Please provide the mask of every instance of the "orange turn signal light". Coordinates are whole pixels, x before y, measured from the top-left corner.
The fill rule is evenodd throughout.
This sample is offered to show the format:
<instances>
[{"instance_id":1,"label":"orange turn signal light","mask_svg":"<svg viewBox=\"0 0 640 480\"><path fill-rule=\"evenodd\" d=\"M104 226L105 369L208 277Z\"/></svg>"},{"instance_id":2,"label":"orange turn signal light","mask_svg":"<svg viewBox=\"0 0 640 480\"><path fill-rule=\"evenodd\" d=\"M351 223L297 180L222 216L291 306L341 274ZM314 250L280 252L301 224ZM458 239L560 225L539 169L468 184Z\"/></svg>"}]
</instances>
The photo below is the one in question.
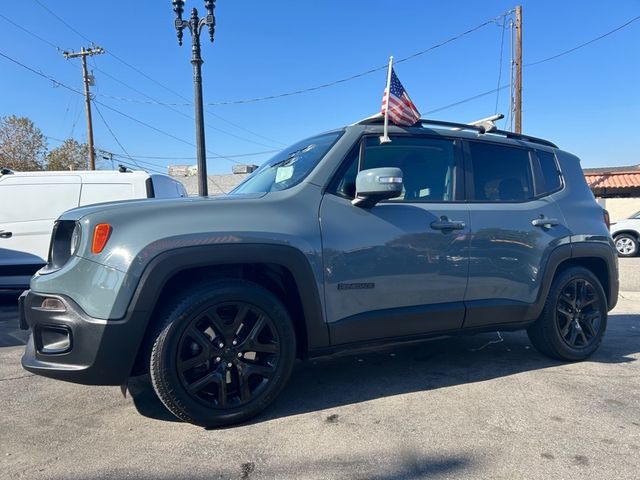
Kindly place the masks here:
<instances>
[{"instance_id":1,"label":"orange turn signal light","mask_svg":"<svg viewBox=\"0 0 640 480\"><path fill-rule=\"evenodd\" d=\"M105 246L109 238L112 229L110 224L99 224L95 226L92 244L92 253L97 254L101 253Z\"/></svg>"}]
</instances>

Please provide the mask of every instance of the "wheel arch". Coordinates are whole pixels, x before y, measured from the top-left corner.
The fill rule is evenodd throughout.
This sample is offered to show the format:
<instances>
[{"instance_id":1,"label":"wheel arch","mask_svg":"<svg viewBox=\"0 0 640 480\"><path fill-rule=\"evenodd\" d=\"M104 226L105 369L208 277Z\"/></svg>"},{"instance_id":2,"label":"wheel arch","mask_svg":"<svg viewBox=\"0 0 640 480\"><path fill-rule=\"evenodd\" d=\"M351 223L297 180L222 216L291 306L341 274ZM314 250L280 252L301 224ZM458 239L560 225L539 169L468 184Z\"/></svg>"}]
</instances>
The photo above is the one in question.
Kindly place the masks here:
<instances>
[{"instance_id":1,"label":"wheel arch","mask_svg":"<svg viewBox=\"0 0 640 480\"><path fill-rule=\"evenodd\" d=\"M616 232L611 235L614 239L618 236L622 234L624 234L629 235L633 237L638 241L640 241L640 232L637 231L632 229L622 229L624 230L614 231Z\"/></svg>"},{"instance_id":2,"label":"wheel arch","mask_svg":"<svg viewBox=\"0 0 640 480\"><path fill-rule=\"evenodd\" d=\"M311 265L305 254L293 247L280 245L256 244L218 245L186 247L163 252L153 259L145 269L130 305L130 309L145 312L146 323L142 337L138 341L138 349L132 370L133 374L144 373L147 366L145 360L149 352L151 334L156 325L157 313L172 297L174 293L202 280L237 278L253 281L274 293L288 310L293 321L298 341L298 355L304 357L310 349L325 347L329 345L328 329L323 317L318 284Z\"/></svg>"},{"instance_id":3,"label":"wheel arch","mask_svg":"<svg viewBox=\"0 0 640 480\"><path fill-rule=\"evenodd\" d=\"M588 269L598 278L606 294L608 309L613 309L617 302L619 284L617 266L617 255L614 248L610 244L601 242L577 242L558 247L552 252L546 266L539 295L531 316L535 319L540 315L554 278L562 271L573 266L580 266Z\"/></svg>"}]
</instances>

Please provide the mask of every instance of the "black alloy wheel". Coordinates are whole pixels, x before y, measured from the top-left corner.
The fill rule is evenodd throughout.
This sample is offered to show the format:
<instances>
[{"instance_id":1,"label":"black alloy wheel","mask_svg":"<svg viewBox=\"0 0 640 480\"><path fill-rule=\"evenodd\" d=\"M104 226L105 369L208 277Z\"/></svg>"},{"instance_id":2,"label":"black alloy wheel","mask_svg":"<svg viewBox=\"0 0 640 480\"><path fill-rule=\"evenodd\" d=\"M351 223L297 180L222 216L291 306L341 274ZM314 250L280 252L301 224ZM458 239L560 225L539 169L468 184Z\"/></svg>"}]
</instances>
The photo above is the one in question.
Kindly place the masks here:
<instances>
[{"instance_id":1,"label":"black alloy wheel","mask_svg":"<svg viewBox=\"0 0 640 480\"><path fill-rule=\"evenodd\" d=\"M153 340L150 358L150 375L155 392L167 408L181 420L207 427L214 427L242 422L258 414L272 402L284 387L292 371L296 353L296 339L292 321L286 309L273 293L257 284L242 280L229 279L211 282L186 289L162 310L162 318Z\"/></svg>"},{"instance_id":2,"label":"black alloy wheel","mask_svg":"<svg viewBox=\"0 0 640 480\"><path fill-rule=\"evenodd\" d=\"M555 275L550 287L540 316L527 330L529 338L536 349L549 357L567 361L578 361L585 360L599 348L603 338L608 318L608 307L606 294L599 280L591 270L581 266L571 266L563 269Z\"/></svg>"},{"instance_id":3,"label":"black alloy wheel","mask_svg":"<svg viewBox=\"0 0 640 480\"><path fill-rule=\"evenodd\" d=\"M205 405L224 409L231 406L238 406L249 402L261 393L272 378L277 368L279 360L280 340L272 320L261 309L247 302L236 301L222 303L210 306L195 317L184 331L177 350L177 365L181 382L186 391Z\"/></svg>"},{"instance_id":4,"label":"black alloy wheel","mask_svg":"<svg viewBox=\"0 0 640 480\"><path fill-rule=\"evenodd\" d=\"M561 336L568 346L577 349L588 347L597 340L602 323L600 299L595 287L587 280L579 278L572 280L565 285L557 301L556 312L557 325Z\"/></svg>"}]
</instances>

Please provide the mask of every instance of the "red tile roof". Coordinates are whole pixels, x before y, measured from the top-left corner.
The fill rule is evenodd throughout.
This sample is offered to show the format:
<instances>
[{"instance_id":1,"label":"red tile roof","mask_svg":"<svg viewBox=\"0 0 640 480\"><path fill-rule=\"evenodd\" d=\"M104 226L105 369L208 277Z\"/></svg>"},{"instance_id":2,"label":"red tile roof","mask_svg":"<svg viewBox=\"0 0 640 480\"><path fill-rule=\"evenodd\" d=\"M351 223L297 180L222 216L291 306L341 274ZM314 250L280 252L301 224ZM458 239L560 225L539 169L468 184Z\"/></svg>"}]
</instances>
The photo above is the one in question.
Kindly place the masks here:
<instances>
[{"instance_id":1,"label":"red tile roof","mask_svg":"<svg viewBox=\"0 0 640 480\"><path fill-rule=\"evenodd\" d=\"M585 178L588 184L591 189L600 188L606 188L610 189L621 188L640 188L640 172L608 172L610 173L594 174L585 173Z\"/></svg>"}]
</instances>

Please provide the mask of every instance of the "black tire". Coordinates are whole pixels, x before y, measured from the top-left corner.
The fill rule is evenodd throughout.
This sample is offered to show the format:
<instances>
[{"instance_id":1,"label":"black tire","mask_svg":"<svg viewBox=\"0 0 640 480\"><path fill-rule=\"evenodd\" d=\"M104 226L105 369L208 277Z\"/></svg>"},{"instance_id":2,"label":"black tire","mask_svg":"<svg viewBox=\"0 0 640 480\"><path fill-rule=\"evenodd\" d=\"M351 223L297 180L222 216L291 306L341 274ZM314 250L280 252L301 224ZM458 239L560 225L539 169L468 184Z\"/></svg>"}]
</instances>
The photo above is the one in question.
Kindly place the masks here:
<instances>
[{"instance_id":1,"label":"black tire","mask_svg":"<svg viewBox=\"0 0 640 480\"><path fill-rule=\"evenodd\" d=\"M260 413L276 398L288 381L295 361L296 347L295 332L287 310L271 292L256 284L240 280L225 280L198 286L178 296L162 313L162 319L154 340L150 358L150 374L154 390L165 406L176 416L184 421L205 427L216 427L242 422Z\"/></svg>"},{"instance_id":2,"label":"black tire","mask_svg":"<svg viewBox=\"0 0 640 480\"><path fill-rule=\"evenodd\" d=\"M615 236L614 241L619 257L633 257L638 254L639 244L638 239L634 236L630 234L623 233Z\"/></svg>"},{"instance_id":3,"label":"black tire","mask_svg":"<svg viewBox=\"0 0 640 480\"><path fill-rule=\"evenodd\" d=\"M579 361L584 360L594 353L601 343L606 328L608 311L606 295L597 277L588 269L581 267L569 267L556 274L551 286L541 315L537 321L526 330L534 347L542 353L553 358L568 361Z\"/></svg>"}]
</instances>

